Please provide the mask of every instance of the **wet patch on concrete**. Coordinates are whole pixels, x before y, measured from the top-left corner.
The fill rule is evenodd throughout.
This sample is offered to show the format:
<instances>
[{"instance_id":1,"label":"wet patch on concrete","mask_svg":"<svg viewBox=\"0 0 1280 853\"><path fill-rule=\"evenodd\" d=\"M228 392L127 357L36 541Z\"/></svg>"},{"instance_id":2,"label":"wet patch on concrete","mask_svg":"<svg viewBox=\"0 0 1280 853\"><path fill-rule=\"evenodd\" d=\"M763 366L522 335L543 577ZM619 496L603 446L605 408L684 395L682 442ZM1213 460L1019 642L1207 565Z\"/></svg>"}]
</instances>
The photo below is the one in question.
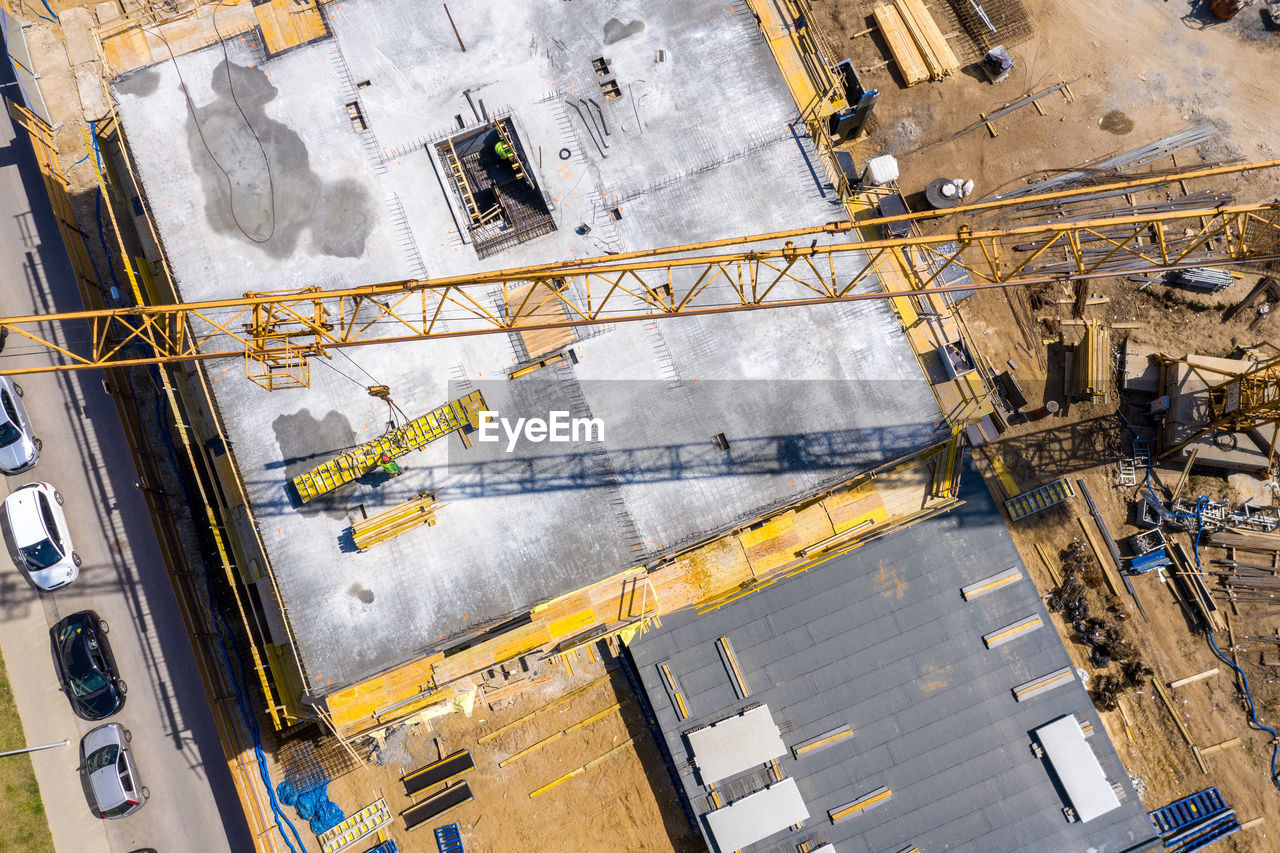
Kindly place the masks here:
<instances>
[{"instance_id":1,"label":"wet patch on concrete","mask_svg":"<svg viewBox=\"0 0 1280 853\"><path fill-rule=\"evenodd\" d=\"M355 582L348 588L347 593L361 602L365 604L371 604L375 599L375 595L373 591L365 587L359 582Z\"/></svg>"},{"instance_id":2,"label":"wet patch on concrete","mask_svg":"<svg viewBox=\"0 0 1280 853\"><path fill-rule=\"evenodd\" d=\"M603 29L605 45L611 45L641 32L646 28L642 20L633 20L625 23L616 18L611 18L605 24Z\"/></svg>"},{"instance_id":3,"label":"wet patch on concrete","mask_svg":"<svg viewBox=\"0 0 1280 853\"><path fill-rule=\"evenodd\" d=\"M328 494L317 497L305 504L300 503L292 485L292 479L299 474L309 470L357 444L356 435L346 416L333 411L329 412L321 419L316 419L307 408L300 412L277 417L271 425L283 460L281 486L287 501L303 515L323 514L333 519L346 520L352 486L348 485ZM274 472L279 474L280 469L275 467Z\"/></svg>"},{"instance_id":4,"label":"wet patch on concrete","mask_svg":"<svg viewBox=\"0 0 1280 853\"><path fill-rule=\"evenodd\" d=\"M113 85L120 93L141 98L152 94L159 88L160 74L154 69L149 68L139 70L115 81Z\"/></svg>"},{"instance_id":5,"label":"wet patch on concrete","mask_svg":"<svg viewBox=\"0 0 1280 853\"><path fill-rule=\"evenodd\" d=\"M187 142L206 199L205 214L211 229L222 234L240 234L247 243L257 244L272 258L289 257L301 245L315 254L358 258L372 229L371 202L367 190L354 180L327 181L311 169L306 143L291 127L267 115L266 107L278 94L264 71L223 61L213 69L210 84L217 98L210 103L194 106L194 116L188 113Z\"/></svg>"}]
</instances>

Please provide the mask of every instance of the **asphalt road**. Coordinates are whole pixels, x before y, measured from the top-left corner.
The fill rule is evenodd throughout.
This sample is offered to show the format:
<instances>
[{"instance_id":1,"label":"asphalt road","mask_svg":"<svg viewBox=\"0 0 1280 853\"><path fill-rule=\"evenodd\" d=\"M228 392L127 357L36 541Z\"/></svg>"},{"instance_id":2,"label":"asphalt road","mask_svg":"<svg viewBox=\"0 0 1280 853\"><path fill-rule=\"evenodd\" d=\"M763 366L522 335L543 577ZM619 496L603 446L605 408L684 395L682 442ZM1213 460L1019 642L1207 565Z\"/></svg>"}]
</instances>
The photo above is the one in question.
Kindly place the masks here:
<instances>
[{"instance_id":1,"label":"asphalt road","mask_svg":"<svg viewBox=\"0 0 1280 853\"><path fill-rule=\"evenodd\" d=\"M37 593L0 551L0 645L29 745L71 740L70 746L36 753L32 758L56 848L67 853L133 850L150 846L160 851L248 851L254 849L222 753L188 638L165 569L117 413L97 373L21 376L26 406L44 449L38 466L23 475L0 478L0 497L21 485L42 479L62 491L74 547L84 560L79 580L55 593ZM113 718L133 731L132 747L141 780L151 793L147 806L128 818L104 822L91 813L77 774L79 738L96 725L77 719L59 690L50 652L48 628L64 615L92 608L110 623L110 642L128 688L126 707ZM5 114L0 119L0 314L9 316L80 308L79 295L30 148ZM0 357L4 367L50 359L11 336ZM0 71L0 84L13 77L7 68ZM16 98L14 86L1 89Z\"/></svg>"}]
</instances>

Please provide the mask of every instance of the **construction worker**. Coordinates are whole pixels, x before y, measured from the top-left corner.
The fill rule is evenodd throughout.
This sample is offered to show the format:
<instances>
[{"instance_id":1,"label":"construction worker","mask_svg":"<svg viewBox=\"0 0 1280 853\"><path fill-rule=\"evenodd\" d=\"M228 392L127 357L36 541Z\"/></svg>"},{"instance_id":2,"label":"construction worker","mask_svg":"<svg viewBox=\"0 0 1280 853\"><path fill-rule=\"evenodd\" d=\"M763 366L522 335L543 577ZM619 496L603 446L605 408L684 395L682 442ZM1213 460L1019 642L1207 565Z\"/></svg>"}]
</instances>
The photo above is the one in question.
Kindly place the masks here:
<instances>
[{"instance_id":1,"label":"construction worker","mask_svg":"<svg viewBox=\"0 0 1280 853\"><path fill-rule=\"evenodd\" d=\"M511 162L513 159L513 152L510 146L504 140L500 138L494 146L494 150L501 161Z\"/></svg>"},{"instance_id":2,"label":"construction worker","mask_svg":"<svg viewBox=\"0 0 1280 853\"><path fill-rule=\"evenodd\" d=\"M384 473L386 473L388 477L393 478L400 475L401 469L388 452L383 452L379 458L379 464Z\"/></svg>"}]
</instances>

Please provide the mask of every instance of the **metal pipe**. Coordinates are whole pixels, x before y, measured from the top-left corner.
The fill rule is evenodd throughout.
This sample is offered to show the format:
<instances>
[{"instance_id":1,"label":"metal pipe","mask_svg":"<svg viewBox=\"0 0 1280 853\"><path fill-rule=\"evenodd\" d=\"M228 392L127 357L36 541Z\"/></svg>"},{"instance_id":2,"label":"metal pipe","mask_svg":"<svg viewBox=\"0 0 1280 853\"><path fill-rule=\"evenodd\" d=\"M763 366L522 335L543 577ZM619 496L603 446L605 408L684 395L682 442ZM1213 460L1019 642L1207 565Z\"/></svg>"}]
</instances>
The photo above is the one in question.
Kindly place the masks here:
<instances>
[{"instance_id":1,"label":"metal pipe","mask_svg":"<svg viewBox=\"0 0 1280 853\"><path fill-rule=\"evenodd\" d=\"M64 740L60 742L22 748L8 751L0 752L0 757L30 753L42 750L65 747L70 744L70 740Z\"/></svg>"},{"instance_id":2,"label":"metal pipe","mask_svg":"<svg viewBox=\"0 0 1280 853\"><path fill-rule=\"evenodd\" d=\"M587 134L591 139L601 157L607 160L607 155L604 151L592 130L591 125L583 114L579 106L571 99L566 99L564 102L575 110L583 124Z\"/></svg>"},{"instance_id":3,"label":"metal pipe","mask_svg":"<svg viewBox=\"0 0 1280 853\"><path fill-rule=\"evenodd\" d=\"M462 52L466 52L466 48L449 11L446 4L441 4L449 21Z\"/></svg>"},{"instance_id":4,"label":"metal pipe","mask_svg":"<svg viewBox=\"0 0 1280 853\"><path fill-rule=\"evenodd\" d=\"M607 124L602 109L596 101L590 97L585 100L593 106L599 115L600 125L605 135L611 135L607 127Z\"/></svg>"}]
</instances>

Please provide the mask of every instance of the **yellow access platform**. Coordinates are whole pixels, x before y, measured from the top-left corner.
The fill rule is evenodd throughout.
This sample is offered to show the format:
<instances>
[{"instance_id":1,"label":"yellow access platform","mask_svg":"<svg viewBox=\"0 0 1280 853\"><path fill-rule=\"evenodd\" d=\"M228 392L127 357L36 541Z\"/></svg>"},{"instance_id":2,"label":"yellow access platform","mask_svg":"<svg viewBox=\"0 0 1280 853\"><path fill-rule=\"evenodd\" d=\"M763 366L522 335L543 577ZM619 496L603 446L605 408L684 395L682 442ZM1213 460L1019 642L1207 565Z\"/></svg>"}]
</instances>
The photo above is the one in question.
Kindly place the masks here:
<instances>
[{"instance_id":1,"label":"yellow access platform","mask_svg":"<svg viewBox=\"0 0 1280 853\"><path fill-rule=\"evenodd\" d=\"M333 490L362 476L378 465L379 458L385 453L396 459L454 431L468 426L475 428L478 423L478 413L486 408L480 391L473 391L381 436L377 439L345 452L339 456L293 478L292 482L302 503Z\"/></svg>"}]
</instances>

